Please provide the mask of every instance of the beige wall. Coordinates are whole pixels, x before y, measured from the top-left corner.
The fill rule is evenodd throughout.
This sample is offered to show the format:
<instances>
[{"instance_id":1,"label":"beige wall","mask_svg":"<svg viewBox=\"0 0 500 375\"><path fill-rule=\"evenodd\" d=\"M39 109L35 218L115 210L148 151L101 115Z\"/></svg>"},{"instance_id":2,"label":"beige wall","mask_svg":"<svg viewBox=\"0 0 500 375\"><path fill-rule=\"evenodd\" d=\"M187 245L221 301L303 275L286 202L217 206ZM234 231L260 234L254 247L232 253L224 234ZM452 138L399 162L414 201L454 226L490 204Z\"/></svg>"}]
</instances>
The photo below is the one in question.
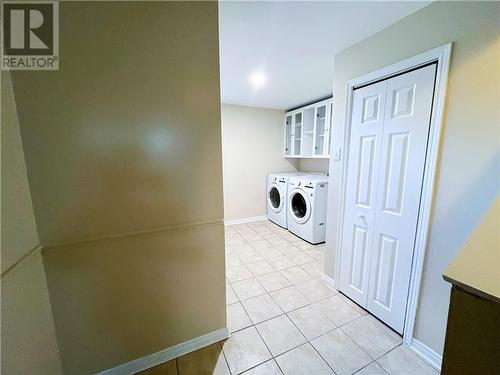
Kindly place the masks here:
<instances>
[{"instance_id":1,"label":"beige wall","mask_svg":"<svg viewBox=\"0 0 500 375\"><path fill-rule=\"evenodd\" d=\"M1 259L1 269L2 273L9 268L20 259L39 245L32 203L26 173L26 168L19 129L16 107L12 89L10 73L6 71L1 75L1 148L1 159L2 163L1 176L1 206L2 212L1 245L2 250Z\"/></svg>"},{"instance_id":2,"label":"beige wall","mask_svg":"<svg viewBox=\"0 0 500 375\"><path fill-rule=\"evenodd\" d=\"M14 72L13 81L35 214L37 222L56 332L64 371L73 374L84 374L104 370L210 332L226 326L225 310L222 172L219 83L217 2L61 2L60 7L60 70L52 72Z\"/></svg>"},{"instance_id":3,"label":"beige wall","mask_svg":"<svg viewBox=\"0 0 500 375\"><path fill-rule=\"evenodd\" d=\"M455 256L443 275L447 281L460 287L467 292L488 299L500 298L500 233L498 229L500 221L500 194L467 239L457 255Z\"/></svg>"},{"instance_id":4,"label":"beige wall","mask_svg":"<svg viewBox=\"0 0 500 375\"><path fill-rule=\"evenodd\" d=\"M215 224L120 237L113 239L52 248L44 248L43 253L57 334L65 374L88 374L107 369L147 355L222 328L226 327L224 261L224 237L221 224Z\"/></svg>"},{"instance_id":5,"label":"beige wall","mask_svg":"<svg viewBox=\"0 0 500 375\"><path fill-rule=\"evenodd\" d=\"M78 2L61 4L60 29L61 58L59 72L13 72L13 80L35 212L41 243L45 245L166 226L217 219L223 216L223 202L221 180L219 78L218 48L216 4L203 2L149 2L145 3Z\"/></svg>"},{"instance_id":6,"label":"beige wall","mask_svg":"<svg viewBox=\"0 0 500 375\"><path fill-rule=\"evenodd\" d=\"M415 334L416 338L438 353L442 353L449 300L449 286L441 276L447 265L498 194L498 172L500 167L499 138L499 118L500 78L498 72L500 64L499 24L500 14L500 4L495 2L479 3L436 2L417 12L335 56L335 82L336 102L334 108L333 143L339 148L342 143L346 81L449 42L454 42L450 72L432 218L420 295ZM328 222L326 272L334 279L336 230L339 216L330 214ZM334 184L329 190L329 213L339 212L339 187ZM332 176L340 176L341 163L331 161L330 172Z\"/></svg>"},{"instance_id":7,"label":"beige wall","mask_svg":"<svg viewBox=\"0 0 500 375\"><path fill-rule=\"evenodd\" d=\"M0 373L5 374L58 374L62 372L61 364L58 353L56 339L44 273L28 184L16 110L9 72L2 72L1 77L1 262L1 342L2 356Z\"/></svg>"},{"instance_id":8,"label":"beige wall","mask_svg":"<svg viewBox=\"0 0 500 375\"><path fill-rule=\"evenodd\" d=\"M18 265L2 276L1 284L1 323L2 327L1 334L2 357L1 374L62 374L62 369L58 351L54 326L40 250L38 248L21 261Z\"/></svg>"},{"instance_id":9,"label":"beige wall","mask_svg":"<svg viewBox=\"0 0 500 375\"><path fill-rule=\"evenodd\" d=\"M298 160L284 158L282 153L284 112L279 110L222 104L222 136L224 183L224 206L225 220L233 220L266 215L267 175L271 172L284 172L297 170Z\"/></svg>"}]
</instances>

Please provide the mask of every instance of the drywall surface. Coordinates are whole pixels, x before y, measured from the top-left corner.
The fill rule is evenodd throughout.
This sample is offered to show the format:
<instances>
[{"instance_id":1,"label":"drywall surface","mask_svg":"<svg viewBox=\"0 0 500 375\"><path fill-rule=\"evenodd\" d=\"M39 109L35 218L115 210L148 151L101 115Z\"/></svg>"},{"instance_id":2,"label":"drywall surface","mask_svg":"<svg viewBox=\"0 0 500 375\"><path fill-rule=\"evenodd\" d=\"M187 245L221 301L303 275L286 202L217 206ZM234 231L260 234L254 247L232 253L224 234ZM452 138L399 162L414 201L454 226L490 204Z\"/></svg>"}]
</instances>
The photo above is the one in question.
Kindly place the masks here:
<instances>
[{"instance_id":1,"label":"drywall surface","mask_svg":"<svg viewBox=\"0 0 500 375\"><path fill-rule=\"evenodd\" d=\"M2 356L0 373L5 374L61 374L62 370L57 347L56 338L38 240L28 184L19 128L9 72L3 71L1 75L1 193L2 210L1 279L1 340Z\"/></svg>"},{"instance_id":2,"label":"drywall surface","mask_svg":"<svg viewBox=\"0 0 500 375\"><path fill-rule=\"evenodd\" d=\"M44 249L43 254L60 351L65 373L76 374L88 374L108 369L214 331L226 327L225 304L224 252L220 247L224 240L222 223L120 237L113 239Z\"/></svg>"},{"instance_id":3,"label":"drywall surface","mask_svg":"<svg viewBox=\"0 0 500 375\"><path fill-rule=\"evenodd\" d=\"M19 126L9 71L3 71L1 79L1 163L1 205L2 215L1 238L1 269L2 273L30 251L39 245L32 203L26 173L26 168L19 130Z\"/></svg>"},{"instance_id":4,"label":"drywall surface","mask_svg":"<svg viewBox=\"0 0 500 375\"><path fill-rule=\"evenodd\" d=\"M467 240L460 251L446 270L443 276L449 282L456 285L471 294L476 294L483 298L490 298L494 301L500 301L500 233L498 229L500 221L500 196L499 196Z\"/></svg>"},{"instance_id":5,"label":"drywall surface","mask_svg":"<svg viewBox=\"0 0 500 375\"><path fill-rule=\"evenodd\" d=\"M319 172L324 173L329 172L329 159L300 159L299 169L303 171L310 172Z\"/></svg>"},{"instance_id":6,"label":"drywall surface","mask_svg":"<svg viewBox=\"0 0 500 375\"><path fill-rule=\"evenodd\" d=\"M500 77L497 70L500 65L500 38L499 34L500 4L495 2L435 2L335 56L335 80L333 92L337 93L334 109L333 147L341 147L343 140L343 131L346 81L449 42L454 42L451 63L432 215L416 322L415 337L440 355L443 349L449 299L449 284L442 279L442 273L493 201L499 192L500 153L498 144L500 116L498 102L500 95ZM327 232L327 248L326 273L334 278L338 215L340 200L339 186L333 183L329 188L329 212ZM331 161L330 172L331 176L341 175L341 162Z\"/></svg>"},{"instance_id":7,"label":"drywall surface","mask_svg":"<svg viewBox=\"0 0 500 375\"><path fill-rule=\"evenodd\" d=\"M1 337L2 355L1 374L62 374L62 369L58 351L54 326L40 250L37 249L26 257L15 267L2 277L1 286L1 322L2 326Z\"/></svg>"},{"instance_id":8,"label":"drywall surface","mask_svg":"<svg viewBox=\"0 0 500 375\"><path fill-rule=\"evenodd\" d=\"M223 104L222 109L222 136L224 183L224 208L225 220L233 220L266 215L267 175L272 172L285 172L297 170L298 160L283 158L283 131L284 111L269 109Z\"/></svg>"},{"instance_id":9,"label":"drywall surface","mask_svg":"<svg viewBox=\"0 0 500 375\"><path fill-rule=\"evenodd\" d=\"M223 217L217 13L217 5L209 2L65 2L60 4L60 71L13 72L13 82L31 190L41 244L48 245L186 223L207 221Z\"/></svg>"},{"instance_id":10,"label":"drywall surface","mask_svg":"<svg viewBox=\"0 0 500 375\"><path fill-rule=\"evenodd\" d=\"M223 209L218 44L218 14L216 2L60 2L60 71L13 72L13 83L30 185L58 343L64 372L71 374L86 374L102 371L225 327Z\"/></svg>"}]
</instances>

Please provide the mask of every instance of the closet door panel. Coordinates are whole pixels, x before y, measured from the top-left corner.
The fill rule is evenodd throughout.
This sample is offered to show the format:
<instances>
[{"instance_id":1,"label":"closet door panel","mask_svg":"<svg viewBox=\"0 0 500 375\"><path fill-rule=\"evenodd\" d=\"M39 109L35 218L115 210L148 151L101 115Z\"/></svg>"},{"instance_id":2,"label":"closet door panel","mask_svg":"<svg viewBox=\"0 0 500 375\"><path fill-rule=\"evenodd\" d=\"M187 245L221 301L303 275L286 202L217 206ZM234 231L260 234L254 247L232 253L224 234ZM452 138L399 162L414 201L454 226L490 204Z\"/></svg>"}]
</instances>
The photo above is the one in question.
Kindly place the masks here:
<instances>
[{"instance_id":1,"label":"closet door panel","mask_svg":"<svg viewBox=\"0 0 500 375\"><path fill-rule=\"evenodd\" d=\"M435 77L435 64L388 80L384 122L380 151L380 162L378 192L374 209L373 244L367 309L398 332L402 333L405 315L419 210L422 181L424 170Z\"/></svg>"},{"instance_id":2,"label":"closet door panel","mask_svg":"<svg viewBox=\"0 0 500 375\"><path fill-rule=\"evenodd\" d=\"M372 246L375 198L377 194L377 179L380 160L380 150L384 117L387 82L382 82L354 91L353 98L352 120L348 161L349 168L347 178L345 208L339 287L342 292L361 305L366 306L367 302L371 250Z\"/></svg>"}]
</instances>

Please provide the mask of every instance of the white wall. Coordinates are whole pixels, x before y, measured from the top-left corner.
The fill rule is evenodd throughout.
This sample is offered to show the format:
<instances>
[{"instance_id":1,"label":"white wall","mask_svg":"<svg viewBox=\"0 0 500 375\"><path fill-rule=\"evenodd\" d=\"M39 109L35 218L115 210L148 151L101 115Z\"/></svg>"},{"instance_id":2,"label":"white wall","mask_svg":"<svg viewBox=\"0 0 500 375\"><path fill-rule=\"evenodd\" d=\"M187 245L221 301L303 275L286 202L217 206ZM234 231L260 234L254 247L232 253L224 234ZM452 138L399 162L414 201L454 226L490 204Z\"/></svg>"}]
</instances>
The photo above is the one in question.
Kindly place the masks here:
<instances>
[{"instance_id":1,"label":"white wall","mask_svg":"<svg viewBox=\"0 0 500 375\"><path fill-rule=\"evenodd\" d=\"M442 353L446 327L449 298L449 284L443 281L442 274L446 267L499 192L498 174L500 169L499 132L499 112L498 108L500 81L498 70L500 59L499 30L500 2L435 2L335 56L335 77L334 90L337 99L334 106L333 147L342 146L346 81L449 42L454 42L452 55L432 216L414 335L420 341L438 353ZM329 189L329 217L327 231L326 274L335 279L335 245L337 237L338 209L340 202L339 186L334 184ZM332 161L329 172L333 176L341 176L341 162Z\"/></svg>"},{"instance_id":2,"label":"white wall","mask_svg":"<svg viewBox=\"0 0 500 375\"><path fill-rule=\"evenodd\" d=\"M310 172L329 172L329 159L300 159L299 168L300 170Z\"/></svg>"},{"instance_id":3,"label":"white wall","mask_svg":"<svg viewBox=\"0 0 500 375\"><path fill-rule=\"evenodd\" d=\"M282 155L283 145L283 131L284 111L279 110L222 104L222 133L224 212L225 221L266 215L267 175L271 172L277 172L296 171L299 164L298 160L286 159Z\"/></svg>"}]
</instances>

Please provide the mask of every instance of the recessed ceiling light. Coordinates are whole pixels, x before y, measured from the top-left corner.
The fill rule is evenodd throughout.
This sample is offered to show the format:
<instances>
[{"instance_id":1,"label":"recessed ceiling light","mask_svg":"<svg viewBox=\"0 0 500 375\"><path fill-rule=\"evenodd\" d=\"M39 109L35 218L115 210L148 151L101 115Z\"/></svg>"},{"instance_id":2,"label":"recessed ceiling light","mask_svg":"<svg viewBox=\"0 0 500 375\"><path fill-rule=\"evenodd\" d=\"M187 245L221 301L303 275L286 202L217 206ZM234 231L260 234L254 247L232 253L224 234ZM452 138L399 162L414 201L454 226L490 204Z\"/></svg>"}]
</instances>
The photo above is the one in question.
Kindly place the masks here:
<instances>
[{"instance_id":1,"label":"recessed ceiling light","mask_svg":"<svg viewBox=\"0 0 500 375\"><path fill-rule=\"evenodd\" d=\"M258 89L262 88L265 84L267 80L265 73L259 70L260 71L254 71L250 76L250 83L254 89Z\"/></svg>"}]
</instances>

